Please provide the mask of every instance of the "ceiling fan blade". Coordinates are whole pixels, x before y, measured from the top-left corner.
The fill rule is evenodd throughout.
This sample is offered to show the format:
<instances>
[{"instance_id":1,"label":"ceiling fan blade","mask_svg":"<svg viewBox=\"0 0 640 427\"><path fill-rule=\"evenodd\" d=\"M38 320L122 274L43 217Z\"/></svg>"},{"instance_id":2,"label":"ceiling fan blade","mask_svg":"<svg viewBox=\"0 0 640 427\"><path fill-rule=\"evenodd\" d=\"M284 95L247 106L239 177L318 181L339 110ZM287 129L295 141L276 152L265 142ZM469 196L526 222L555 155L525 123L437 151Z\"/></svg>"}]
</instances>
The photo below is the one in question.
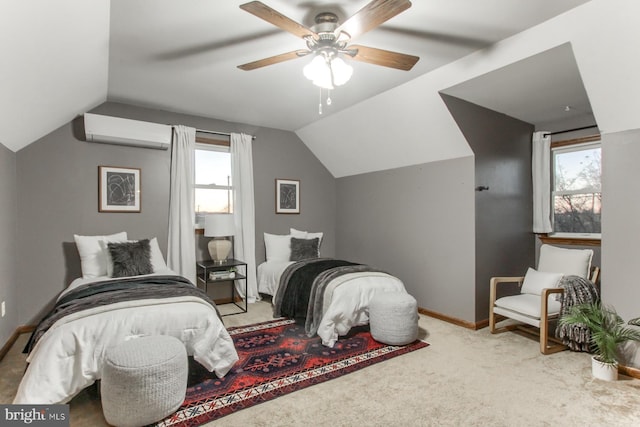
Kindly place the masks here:
<instances>
[{"instance_id":1,"label":"ceiling fan blade","mask_svg":"<svg viewBox=\"0 0 640 427\"><path fill-rule=\"evenodd\" d=\"M352 39L378 26L412 6L410 0L373 0L348 19L333 32L338 38L341 32L347 33Z\"/></svg>"},{"instance_id":2,"label":"ceiling fan blade","mask_svg":"<svg viewBox=\"0 0 640 427\"><path fill-rule=\"evenodd\" d=\"M357 53L352 58L352 59L377 65L408 71L418 62L419 57L411 55L358 45L349 45L347 51L357 50Z\"/></svg>"},{"instance_id":3,"label":"ceiling fan blade","mask_svg":"<svg viewBox=\"0 0 640 427\"><path fill-rule=\"evenodd\" d=\"M248 71L263 67L298 58L306 55L311 52L307 50L296 50L266 58L248 63L238 66L237 68Z\"/></svg>"},{"instance_id":4,"label":"ceiling fan blade","mask_svg":"<svg viewBox=\"0 0 640 427\"><path fill-rule=\"evenodd\" d=\"M316 33L310 29L294 21L259 1L254 1L240 5L240 8L276 26L299 37L304 38L308 36L313 36L316 40L318 37Z\"/></svg>"}]
</instances>

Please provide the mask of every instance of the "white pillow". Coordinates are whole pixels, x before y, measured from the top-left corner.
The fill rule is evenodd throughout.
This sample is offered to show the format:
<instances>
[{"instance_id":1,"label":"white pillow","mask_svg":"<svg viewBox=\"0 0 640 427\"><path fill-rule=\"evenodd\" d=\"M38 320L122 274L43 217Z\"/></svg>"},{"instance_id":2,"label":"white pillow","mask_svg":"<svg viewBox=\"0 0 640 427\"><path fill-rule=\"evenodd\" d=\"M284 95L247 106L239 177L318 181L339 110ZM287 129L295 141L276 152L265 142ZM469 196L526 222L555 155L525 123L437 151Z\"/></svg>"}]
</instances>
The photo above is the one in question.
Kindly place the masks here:
<instances>
[{"instance_id":1,"label":"white pillow","mask_svg":"<svg viewBox=\"0 0 640 427\"><path fill-rule=\"evenodd\" d=\"M159 247L158 242L156 236L150 240L151 258L151 262L154 272L159 272L157 271L165 270L168 268L162 253Z\"/></svg>"},{"instance_id":2,"label":"white pillow","mask_svg":"<svg viewBox=\"0 0 640 427\"><path fill-rule=\"evenodd\" d=\"M561 248L546 244L543 244L540 248L540 253L538 267L538 271L546 272L561 273L565 275L576 275L585 278L589 278L589 276L593 254L593 250L589 249L569 249Z\"/></svg>"},{"instance_id":3,"label":"white pillow","mask_svg":"<svg viewBox=\"0 0 640 427\"><path fill-rule=\"evenodd\" d=\"M157 238L153 237L155 238L149 240L150 250L150 259L154 273L159 271L166 270L167 268L163 255L159 247L158 243ZM101 241L100 245L104 252L107 260L107 277L113 277L113 264L110 252L108 248L108 241ZM126 242L137 242L137 240L126 240Z\"/></svg>"},{"instance_id":4,"label":"white pillow","mask_svg":"<svg viewBox=\"0 0 640 427\"><path fill-rule=\"evenodd\" d=\"M564 275L561 273L553 273L536 271L534 268L528 268L523 284L521 288L521 293L536 295L541 295L544 288L556 288Z\"/></svg>"},{"instance_id":5,"label":"white pillow","mask_svg":"<svg viewBox=\"0 0 640 427\"><path fill-rule=\"evenodd\" d=\"M266 233L264 233L264 238L266 254L266 261L289 261L291 253L290 243L291 235L277 235Z\"/></svg>"},{"instance_id":6,"label":"white pillow","mask_svg":"<svg viewBox=\"0 0 640 427\"><path fill-rule=\"evenodd\" d=\"M318 244L318 256L320 256L320 249L322 241L323 236L323 232L311 232L303 231L292 228L290 228L290 231L291 237L306 239L312 239L317 238L319 239Z\"/></svg>"},{"instance_id":7,"label":"white pillow","mask_svg":"<svg viewBox=\"0 0 640 427\"><path fill-rule=\"evenodd\" d=\"M91 278L107 276L107 260L106 253L101 246L99 242L121 242L127 240L127 232L121 232L110 235L90 236L73 235L81 260L81 266L83 278Z\"/></svg>"}]
</instances>

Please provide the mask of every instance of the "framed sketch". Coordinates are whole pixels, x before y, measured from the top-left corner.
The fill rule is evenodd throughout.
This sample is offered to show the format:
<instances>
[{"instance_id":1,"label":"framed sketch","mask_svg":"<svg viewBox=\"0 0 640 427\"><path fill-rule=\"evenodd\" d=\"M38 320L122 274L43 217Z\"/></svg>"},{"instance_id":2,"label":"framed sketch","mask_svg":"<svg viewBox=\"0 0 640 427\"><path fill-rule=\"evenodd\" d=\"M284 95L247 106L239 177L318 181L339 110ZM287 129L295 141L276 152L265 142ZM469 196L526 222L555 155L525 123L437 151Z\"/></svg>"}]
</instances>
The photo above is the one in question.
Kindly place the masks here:
<instances>
[{"instance_id":1,"label":"framed sketch","mask_svg":"<svg viewBox=\"0 0 640 427\"><path fill-rule=\"evenodd\" d=\"M99 166L99 212L141 212L140 174L141 170L138 168L129 168L105 166Z\"/></svg>"},{"instance_id":2,"label":"framed sketch","mask_svg":"<svg viewBox=\"0 0 640 427\"><path fill-rule=\"evenodd\" d=\"M276 179L276 213L285 214L300 214L300 180Z\"/></svg>"}]
</instances>

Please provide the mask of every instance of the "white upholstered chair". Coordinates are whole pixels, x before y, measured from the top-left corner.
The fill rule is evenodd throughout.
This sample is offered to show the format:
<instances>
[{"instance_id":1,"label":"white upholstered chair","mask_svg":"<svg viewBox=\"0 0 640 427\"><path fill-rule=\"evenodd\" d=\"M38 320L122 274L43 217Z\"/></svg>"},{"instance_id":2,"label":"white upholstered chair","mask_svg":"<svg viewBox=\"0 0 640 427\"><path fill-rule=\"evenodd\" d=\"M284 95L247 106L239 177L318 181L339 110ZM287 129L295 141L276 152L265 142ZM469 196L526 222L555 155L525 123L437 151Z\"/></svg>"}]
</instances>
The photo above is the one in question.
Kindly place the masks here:
<instances>
[{"instance_id":1,"label":"white upholstered chair","mask_svg":"<svg viewBox=\"0 0 640 427\"><path fill-rule=\"evenodd\" d=\"M599 269L591 266L593 251L589 249L566 249L544 244L540 248L539 262L537 270L530 267L524 277L493 277L490 281L490 304L489 323L491 334L516 329L531 333L539 334L540 340L540 351L544 354L550 354L566 349L564 345L549 335L549 322L557 318L560 312L561 304L556 298L556 294L564 292L558 287L560 280L564 275L575 275L585 278L589 278L595 284L599 274ZM506 283L517 283L519 287L519 294L498 298L498 287ZM497 323L507 318L517 321L501 327L497 327Z\"/></svg>"}]
</instances>

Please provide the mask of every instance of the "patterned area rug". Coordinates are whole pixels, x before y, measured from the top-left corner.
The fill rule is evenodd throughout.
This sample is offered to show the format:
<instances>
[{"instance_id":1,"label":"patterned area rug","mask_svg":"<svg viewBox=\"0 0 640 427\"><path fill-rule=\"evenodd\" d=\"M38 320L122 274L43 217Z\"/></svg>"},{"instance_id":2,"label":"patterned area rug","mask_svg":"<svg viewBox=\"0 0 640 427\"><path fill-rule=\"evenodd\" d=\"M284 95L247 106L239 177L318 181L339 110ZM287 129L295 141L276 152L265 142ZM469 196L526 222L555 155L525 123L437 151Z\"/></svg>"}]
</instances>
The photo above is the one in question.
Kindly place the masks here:
<instances>
[{"instance_id":1,"label":"patterned area rug","mask_svg":"<svg viewBox=\"0 0 640 427\"><path fill-rule=\"evenodd\" d=\"M417 341L406 346L390 346L375 341L369 332L368 326L353 328L347 336L340 338L333 348L323 346L319 337L307 338L303 326L296 325L292 319L277 319L272 321L228 329L236 345L240 359L228 374L221 380L190 359L190 372L185 401L176 413L156 425L159 426L197 426L251 406L306 387L326 381L388 359L428 346L427 342Z\"/></svg>"}]
</instances>

